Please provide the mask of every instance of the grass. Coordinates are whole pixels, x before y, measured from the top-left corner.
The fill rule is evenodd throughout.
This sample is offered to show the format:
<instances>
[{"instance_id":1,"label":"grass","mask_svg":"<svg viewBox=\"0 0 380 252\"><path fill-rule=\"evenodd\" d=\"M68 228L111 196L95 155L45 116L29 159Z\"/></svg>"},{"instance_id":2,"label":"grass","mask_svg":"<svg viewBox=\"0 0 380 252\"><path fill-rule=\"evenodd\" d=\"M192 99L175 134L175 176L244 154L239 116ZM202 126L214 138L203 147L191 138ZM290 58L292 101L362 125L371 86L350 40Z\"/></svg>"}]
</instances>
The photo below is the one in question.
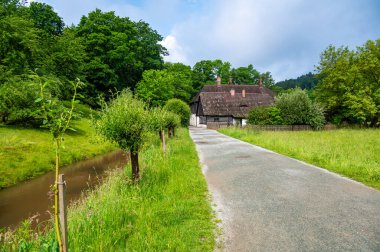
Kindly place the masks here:
<instances>
[{"instance_id":1,"label":"grass","mask_svg":"<svg viewBox=\"0 0 380 252\"><path fill-rule=\"evenodd\" d=\"M158 137L144 148L140 161L142 176L141 180L137 185L131 182L130 166L114 171L108 178L106 182L75 205L69 209L69 233L70 251L213 251L215 244L213 216L208 196L207 186L199 165L197 154L193 143L190 138L187 130L183 129L177 131L177 136L168 141L169 150L166 158L163 157L159 144ZM32 250L47 250L54 247L52 232L47 235L40 235L36 237L26 224L23 230L19 230L3 239L3 249L26 247Z\"/></svg>"},{"instance_id":2,"label":"grass","mask_svg":"<svg viewBox=\"0 0 380 252\"><path fill-rule=\"evenodd\" d=\"M0 188L7 187L16 183L33 178L54 169L55 159L55 151L54 142L48 130L42 129L30 129L14 126L8 126L0 125ZM102 141L96 136L95 131L92 127L89 119L84 118L73 122L73 127L78 131L74 132L66 132L64 144L65 148L61 155L61 165L71 164L70 163L113 150L115 146Z\"/></svg>"},{"instance_id":3,"label":"grass","mask_svg":"<svg viewBox=\"0 0 380 252\"><path fill-rule=\"evenodd\" d=\"M315 165L340 174L375 188L380 189L380 130L376 129L344 129L329 131L300 131L284 132L254 131L246 129L232 128L220 129L220 132L230 136L277 152Z\"/></svg>"}]
</instances>

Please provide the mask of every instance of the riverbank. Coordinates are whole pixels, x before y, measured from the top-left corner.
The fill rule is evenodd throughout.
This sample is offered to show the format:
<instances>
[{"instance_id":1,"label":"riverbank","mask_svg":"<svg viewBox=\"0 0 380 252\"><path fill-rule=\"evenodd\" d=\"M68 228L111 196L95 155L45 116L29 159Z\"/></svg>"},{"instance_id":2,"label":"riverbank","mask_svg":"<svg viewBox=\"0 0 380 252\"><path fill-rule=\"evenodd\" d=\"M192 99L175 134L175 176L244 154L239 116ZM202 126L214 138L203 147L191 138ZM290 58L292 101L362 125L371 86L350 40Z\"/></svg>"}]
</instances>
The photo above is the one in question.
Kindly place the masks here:
<instances>
[{"instance_id":1,"label":"riverbank","mask_svg":"<svg viewBox=\"0 0 380 252\"><path fill-rule=\"evenodd\" d=\"M35 129L0 125L0 188L8 187L15 184L41 175L54 169L55 155L54 143L48 130L44 129ZM76 131L66 132L64 144L65 148L61 155L61 166L111 151L117 149L114 145L103 141L97 136L94 129L91 124L90 120L86 118L82 118L73 122L73 127Z\"/></svg>"},{"instance_id":2,"label":"riverbank","mask_svg":"<svg viewBox=\"0 0 380 252\"><path fill-rule=\"evenodd\" d=\"M191 140L187 129L176 130L177 136L169 140L167 157L163 157L158 137L151 136L152 141L144 147L140 157L141 173L142 179L137 185L131 182L130 166L112 172L104 184L70 208L68 220L70 250L77 251L106 251L110 250L117 251L213 251L215 244L215 225L212 220L213 216L208 196L207 186L200 167L194 144ZM51 249L55 245L53 231L47 235L35 234L26 224L12 235L8 233L0 243L0 251L2 242L3 249L16 249L21 246L34 250L41 248Z\"/></svg>"},{"instance_id":3,"label":"riverbank","mask_svg":"<svg viewBox=\"0 0 380 252\"><path fill-rule=\"evenodd\" d=\"M254 131L246 129L234 128L225 128L218 130L222 133L230 136L285 155L326 169L330 171L335 172L375 188L380 189L380 129L344 129L328 131L293 131L289 132L271 131Z\"/></svg>"}]
</instances>

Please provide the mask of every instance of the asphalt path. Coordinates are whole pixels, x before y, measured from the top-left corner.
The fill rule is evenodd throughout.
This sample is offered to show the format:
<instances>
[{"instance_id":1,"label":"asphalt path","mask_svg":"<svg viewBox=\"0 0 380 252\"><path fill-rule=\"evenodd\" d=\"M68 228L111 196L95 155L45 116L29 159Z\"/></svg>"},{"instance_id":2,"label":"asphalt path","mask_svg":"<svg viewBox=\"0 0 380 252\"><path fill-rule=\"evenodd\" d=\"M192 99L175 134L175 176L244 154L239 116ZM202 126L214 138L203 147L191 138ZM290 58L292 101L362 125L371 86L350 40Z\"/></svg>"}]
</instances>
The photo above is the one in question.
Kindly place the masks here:
<instances>
[{"instance_id":1,"label":"asphalt path","mask_svg":"<svg viewBox=\"0 0 380 252\"><path fill-rule=\"evenodd\" d=\"M190 128L190 132L197 149L210 192L213 196L216 211L222 221L223 233L222 237L224 251L380 251L380 191L343 177L325 170L221 134L216 131L198 128Z\"/></svg>"}]
</instances>

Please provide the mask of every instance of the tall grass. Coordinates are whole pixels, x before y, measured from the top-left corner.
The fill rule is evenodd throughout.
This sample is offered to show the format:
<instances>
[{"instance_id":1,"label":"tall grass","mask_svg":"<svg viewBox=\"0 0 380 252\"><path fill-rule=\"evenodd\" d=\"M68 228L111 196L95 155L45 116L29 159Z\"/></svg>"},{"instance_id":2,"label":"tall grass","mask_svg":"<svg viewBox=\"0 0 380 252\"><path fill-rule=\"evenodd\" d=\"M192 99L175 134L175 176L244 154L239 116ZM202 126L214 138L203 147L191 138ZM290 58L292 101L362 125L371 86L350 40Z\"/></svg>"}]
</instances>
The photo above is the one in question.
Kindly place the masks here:
<instances>
[{"instance_id":1,"label":"tall grass","mask_svg":"<svg viewBox=\"0 0 380 252\"><path fill-rule=\"evenodd\" d=\"M244 129L230 128L220 129L220 132L239 139L280 153L327 169L371 186L380 189L380 130L376 129L345 129L330 131L301 131L283 132L255 131Z\"/></svg>"},{"instance_id":2,"label":"tall grass","mask_svg":"<svg viewBox=\"0 0 380 252\"><path fill-rule=\"evenodd\" d=\"M48 171L53 170L55 162L55 152L54 143L50 133L46 130L42 129L29 129L13 126L8 126L0 125L0 188L9 186L21 181L35 177L45 173ZM113 150L115 146L100 140L100 138L96 136L95 131L92 127L89 119L83 119L72 122L76 132L66 132L64 144L65 148L61 156L61 165L69 164L73 162Z\"/></svg>"},{"instance_id":3,"label":"tall grass","mask_svg":"<svg viewBox=\"0 0 380 252\"><path fill-rule=\"evenodd\" d=\"M194 145L190 138L187 130L182 129L177 132L178 136L169 140L167 157L164 158L160 146L159 139L146 146L141 156L141 180L138 184L131 181L130 167L113 171L104 184L70 208L68 220L70 251L213 251L215 244L213 216L208 198L207 186L203 177ZM41 249L44 246L51 249L54 245L51 234L31 239L22 243L34 250ZM13 241L4 246L5 249L21 240L9 239Z\"/></svg>"}]
</instances>

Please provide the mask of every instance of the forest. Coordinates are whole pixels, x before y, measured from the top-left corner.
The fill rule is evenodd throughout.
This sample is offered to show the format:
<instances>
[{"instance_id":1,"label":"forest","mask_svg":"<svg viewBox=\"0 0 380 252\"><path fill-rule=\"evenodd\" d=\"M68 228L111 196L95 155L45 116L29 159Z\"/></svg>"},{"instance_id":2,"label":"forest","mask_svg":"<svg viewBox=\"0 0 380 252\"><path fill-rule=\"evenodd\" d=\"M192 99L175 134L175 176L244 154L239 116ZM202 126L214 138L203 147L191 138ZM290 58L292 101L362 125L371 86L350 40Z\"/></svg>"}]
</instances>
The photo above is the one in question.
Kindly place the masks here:
<instances>
[{"instance_id":1,"label":"forest","mask_svg":"<svg viewBox=\"0 0 380 252\"><path fill-rule=\"evenodd\" d=\"M49 83L50 95L62 101L67 100L72 90L69 82L78 78L85 84L81 87L79 101L94 108L99 108L103 99L109 100L113 94L127 88L131 90L140 98L154 106L162 105L171 98L177 98L189 103L194 94L205 84L214 83L216 74L222 76L224 85L232 77L235 83L255 84L261 78L266 86L274 86L274 80L269 72L260 73L250 65L246 67L232 68L230 63L219 60L202 60L192 67L179 63L164 63L163 56L169 53L160 43L163 38L147 23L143 21L135 22L126 17L119 17L113 12L104 12L97 9L82 17L78 25L66 26L62 18L54 11L53 7L43 3L33 2L28 5L17 0L2 0L0 7L0 35L2 39L0 43L0 115L2 122L12 124L39 125L36 115L37 106L36 102L38 90L31 76L37 75Z\"/></svg>"},{"instance_id":2,"label":"forest","mask_svg":"<svg viewBox=\"0 0 380 252\"><path fill-rule=\"evenodd\" d=\"M79 100L93 108L99 108L103 100L109 100L115 93L127 88L151 106L163 106L165 102L173 98L180 99L187 103L206 84L214 84L216 76L222 76L222 84L257 84L260 78L264 85L277 93L290 92L295 88L305 89L310 98L321 105L328 121L338 124L346 123L373 126L379 126L380 106L380 40L369 41L353 50L346 47L329 46L322 53L315 70L297 78L275 83L270 72L260 72L251 65L233 68L230 62L219 59L198 61L192 67L181 63L164 62L163 57L169 53L161 44L163 37L147 23L141 20L137 22L131 20L127 17L119 17L113 12L104 12L97 9L83 16L78 24L68 27L52 7L43 3L33 2L29 4L15 0L2 0L0 7L0 70L0 119L6 124L36 125L40 124L36 111L38 106L36 104L38 89L32 76L38 75L45 81L49 82L48 90L51 96L61 101L68 100L72 87L69 82L79 78L83 84L80 93Z\"/></svg>"}]
</instances>

